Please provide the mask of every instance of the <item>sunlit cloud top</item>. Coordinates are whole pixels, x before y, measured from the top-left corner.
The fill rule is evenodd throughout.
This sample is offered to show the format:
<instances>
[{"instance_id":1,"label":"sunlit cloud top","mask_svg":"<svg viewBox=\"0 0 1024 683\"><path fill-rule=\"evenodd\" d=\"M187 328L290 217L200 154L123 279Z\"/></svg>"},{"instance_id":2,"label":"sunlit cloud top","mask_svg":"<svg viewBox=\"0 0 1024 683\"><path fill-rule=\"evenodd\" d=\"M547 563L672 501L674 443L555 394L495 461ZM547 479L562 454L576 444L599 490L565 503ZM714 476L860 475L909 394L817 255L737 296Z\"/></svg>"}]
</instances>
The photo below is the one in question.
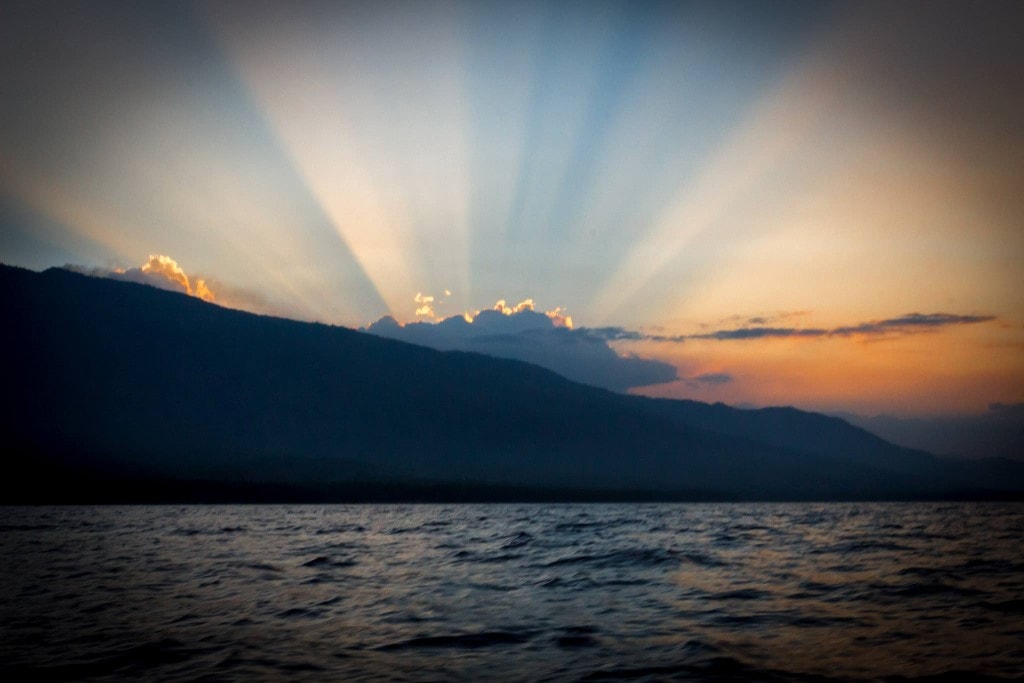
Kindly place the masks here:
<instances>
[{"instance_id":1,"label":"sunlit cloud top","mask_svg":"<svg viewBox=\"0 0 1024 683\"><path fill-rule=\"evenodd\" d=\"M526 299L513 306L500 299L493 307L440 319L402 324L391 316L385 316L363 329L371 334L426 346L445 351L469 351L529 362L551 370L573 380L617 391L622 391L675 381L678 377L676 368L668 363L630 353L620 353L599 336L573 328L571 318L560 308L546 312L537 311L533 299Z\"/></svg>"},{"instance_id":2,"label":"sunlit cloud top","mask_svg":"<svg viewBox=\"0 0 1024 683\"><path fill-rule=\"evenodd\" d=\"M203 278L194 278L194 283L174 259L165 255L150 255L147 261L140 266L131 268L115 267L111 269L86 267L74 264L66 264L63 268L88 275L139 283L179 292L214 303L218 298Z\"/></svg>"}]
</instances>

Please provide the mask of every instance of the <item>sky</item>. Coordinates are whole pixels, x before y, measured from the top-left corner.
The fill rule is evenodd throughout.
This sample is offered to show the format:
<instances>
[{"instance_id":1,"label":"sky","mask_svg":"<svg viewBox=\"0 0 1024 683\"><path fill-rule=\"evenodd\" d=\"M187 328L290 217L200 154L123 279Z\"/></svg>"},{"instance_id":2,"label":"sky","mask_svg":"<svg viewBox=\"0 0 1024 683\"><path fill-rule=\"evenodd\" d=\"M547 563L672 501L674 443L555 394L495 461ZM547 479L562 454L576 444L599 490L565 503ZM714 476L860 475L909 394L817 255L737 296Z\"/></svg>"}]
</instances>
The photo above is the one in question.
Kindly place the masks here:
<instances>
[{"instance_id":1,"label":"sky","mask_svg":"<svg viewBox=\"0 0 1024 683\"><path fill-rule=\"evenodd\" d=\"M1013 2L713 2L65 2L4 2L0 23L0 262L36 269L60 266L137 281L162 282L225 306L376 331L442 347L479 349L533 360L608 388L656 396L908 417L981 414L991 406L1024 403L1024 51L1021 4Z\"/></svg>"}]
</instances>

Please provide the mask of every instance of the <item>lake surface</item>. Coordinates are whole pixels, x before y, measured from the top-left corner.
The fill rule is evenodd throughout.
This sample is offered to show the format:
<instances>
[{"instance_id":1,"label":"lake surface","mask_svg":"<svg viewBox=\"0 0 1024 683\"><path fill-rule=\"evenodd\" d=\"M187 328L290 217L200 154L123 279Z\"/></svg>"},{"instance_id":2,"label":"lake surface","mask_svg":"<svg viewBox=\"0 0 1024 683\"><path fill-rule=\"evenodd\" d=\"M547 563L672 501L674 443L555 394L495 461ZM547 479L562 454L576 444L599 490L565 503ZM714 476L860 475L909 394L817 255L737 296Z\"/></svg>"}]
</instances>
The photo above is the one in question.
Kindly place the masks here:
<instances>
[{"instance_id":1,"label":"lake surface","mask_svg":"<svg viewBox=\"0 0 1024 683\"><path fill-rule=\"evenodd\" d=\"M206 506L0 508L0 674L6 680L703 680L899 680L965 671L995 678L1024 677L1024 504L802 504Z\"/></svg>"}]
</instances>

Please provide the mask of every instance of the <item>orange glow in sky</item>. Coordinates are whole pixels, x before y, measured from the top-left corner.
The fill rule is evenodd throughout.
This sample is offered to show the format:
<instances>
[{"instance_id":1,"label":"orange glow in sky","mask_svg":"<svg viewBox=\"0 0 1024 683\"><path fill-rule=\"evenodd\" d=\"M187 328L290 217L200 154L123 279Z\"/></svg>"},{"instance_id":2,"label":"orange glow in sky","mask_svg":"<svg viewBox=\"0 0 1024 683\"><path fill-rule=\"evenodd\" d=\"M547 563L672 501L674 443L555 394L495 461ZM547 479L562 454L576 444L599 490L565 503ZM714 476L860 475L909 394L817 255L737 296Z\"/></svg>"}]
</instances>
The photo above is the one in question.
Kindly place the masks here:
<instances>
[{"instance_id":1,"label":"orange glow in sky","mask_svg":"<svg viewBox=\"0 0 1024 683\"><path fill-rule=\"evenodd\" d=\"M0 9L0 79L5 89L0 119L0 261L37 269L72 264L89 272L137 269L178 282L184 292L227 306L358 328L391 313L399 322L435 321L492 307L508 313L535 306L566 330L616 329L612 349L674 364L680 380L632 390L652 395L759 405L790 404L813 409L910 415L982 412L991 402L1024 403L1024 102L1020 86L1024 55L1012 2L971 7L916 3L648 4L397 3L237 4L216 2L135 8L98 2L78 15L27 2ZM937 323L880 334L766 335L715 339L711 332L763 328L831 331L915 314L940 316Z\"/></svg>"}]
</instances>

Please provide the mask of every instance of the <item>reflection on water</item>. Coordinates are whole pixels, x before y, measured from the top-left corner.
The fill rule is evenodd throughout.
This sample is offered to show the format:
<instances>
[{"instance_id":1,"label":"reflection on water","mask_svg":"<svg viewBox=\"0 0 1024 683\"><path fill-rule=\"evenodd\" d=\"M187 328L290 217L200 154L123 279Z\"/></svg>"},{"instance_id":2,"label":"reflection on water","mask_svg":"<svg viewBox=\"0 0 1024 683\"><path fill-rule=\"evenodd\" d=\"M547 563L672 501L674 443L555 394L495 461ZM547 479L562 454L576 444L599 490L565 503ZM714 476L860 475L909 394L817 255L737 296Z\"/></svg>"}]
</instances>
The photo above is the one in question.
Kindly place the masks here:
<instances>
[{"instance_id":1,"label":"reflection on water","mask_svg":"<svg viewBox=\"0 0 1024 683\"><path fill-rule=\"evenodd\" d=\"M1013 504L656 504L648 505L461 505L0 508L0 672L6 680L137 680L217 680L361 678L400 680L764 680L913 678L964 670L997 678L1024 676L1024 506Z\"/></svg>"}]
</instances>

